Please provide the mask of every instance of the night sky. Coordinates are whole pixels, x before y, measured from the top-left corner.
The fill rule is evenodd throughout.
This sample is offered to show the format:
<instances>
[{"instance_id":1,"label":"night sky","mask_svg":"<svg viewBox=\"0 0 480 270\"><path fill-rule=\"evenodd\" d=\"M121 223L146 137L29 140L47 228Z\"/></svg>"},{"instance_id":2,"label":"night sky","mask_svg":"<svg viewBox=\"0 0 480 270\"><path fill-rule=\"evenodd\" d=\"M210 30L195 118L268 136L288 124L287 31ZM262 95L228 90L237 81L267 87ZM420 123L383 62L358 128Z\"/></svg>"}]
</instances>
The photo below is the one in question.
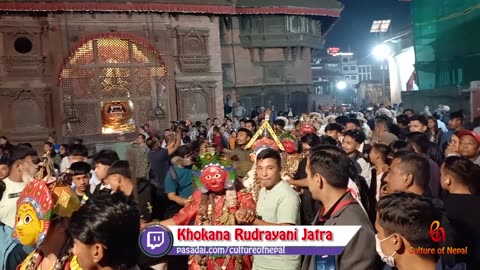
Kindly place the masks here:
<instances>
[{"instance_id":1,"label":"night sky","mask_svg":"<svg viewBox=\"0 0 480 270\"><path fill-rule=\"evenodd\" d=\"M328 34L326 38L326 47L338 47L347 52L348 48L355 53L358 60L366 60L379 37L377 35L370 33L370 30L373 20L386 19L392 19L391 30L393 33L407 28L410 24L410 8L408 2L401 2L398 0L339 0L344 4L344 8L340 17Z\"/></svg>"}]
</instances>

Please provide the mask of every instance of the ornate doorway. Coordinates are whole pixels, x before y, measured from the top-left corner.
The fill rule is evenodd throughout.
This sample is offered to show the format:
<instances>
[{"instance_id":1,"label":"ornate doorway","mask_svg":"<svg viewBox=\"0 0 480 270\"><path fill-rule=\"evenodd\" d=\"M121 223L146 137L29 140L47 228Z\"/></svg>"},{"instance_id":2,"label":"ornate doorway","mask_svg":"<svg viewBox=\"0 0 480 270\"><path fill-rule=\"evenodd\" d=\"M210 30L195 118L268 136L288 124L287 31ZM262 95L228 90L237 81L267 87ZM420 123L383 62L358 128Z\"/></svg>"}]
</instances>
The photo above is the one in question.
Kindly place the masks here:
<instances>
[{"instance_id":1,"label":"ornate doorway","mask_svg":"<svg viewBox=\"0 0 480 270\"><path fill-rule=\"evenodd\" d=\"M72 135L79 136L135 132L138 127L152 120L156 120L159 126L168 126L168 120L164 113L169 111L166 89L168 78L165 65L161 57L152 46L132 36L112 36L108 35L90 39L82 43L69 57L61 70L59 81L64 109L65 121L67 125L67 136Z\"/></svg>"}]
</instances>

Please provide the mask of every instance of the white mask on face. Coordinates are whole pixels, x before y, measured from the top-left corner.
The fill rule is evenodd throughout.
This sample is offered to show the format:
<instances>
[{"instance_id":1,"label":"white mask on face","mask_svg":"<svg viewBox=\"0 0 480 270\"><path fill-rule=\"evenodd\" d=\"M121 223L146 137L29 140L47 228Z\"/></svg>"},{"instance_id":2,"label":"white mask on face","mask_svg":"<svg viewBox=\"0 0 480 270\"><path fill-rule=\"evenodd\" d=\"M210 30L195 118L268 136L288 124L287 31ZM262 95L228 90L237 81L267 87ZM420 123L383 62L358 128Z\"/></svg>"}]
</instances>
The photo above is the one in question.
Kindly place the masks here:
<instances>
[{"instance_id":1,"label":"white mask on face","mask_svg":"<svg viewBox=\"0 0 480 270\"><path fill-rule=\"evenodd\" d=\"M376 245L376 250L378 254L381 258L381 260L391 267L393 267L395 266L395 262L394 257L396 255L396 251L390 256L388 256L384 255L382 249L381 250L381 245L380 243L388 239L393 236L393 234L388 237L381 240L379 239L377 235L375 235Z\"/></svg>"}]
</instances>

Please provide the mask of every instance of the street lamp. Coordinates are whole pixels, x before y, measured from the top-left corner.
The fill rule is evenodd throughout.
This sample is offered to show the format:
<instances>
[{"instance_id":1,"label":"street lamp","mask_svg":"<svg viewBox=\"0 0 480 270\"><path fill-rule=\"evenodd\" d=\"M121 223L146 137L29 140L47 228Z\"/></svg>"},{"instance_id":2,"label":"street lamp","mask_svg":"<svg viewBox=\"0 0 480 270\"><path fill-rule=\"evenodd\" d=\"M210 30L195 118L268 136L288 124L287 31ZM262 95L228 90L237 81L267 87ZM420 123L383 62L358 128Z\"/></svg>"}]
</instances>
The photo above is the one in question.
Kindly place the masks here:
<instances>
[{"instance_id":1,"label":"street lamp","mask_svg":"<svg viewBox=\"0 0 480 270\"><path fill-rule=\"evenodd\" d=\"M334 91L335 97L335 104L339 103L338 102L338 97L340 96L340 92L343 92L347 87L347 83L344 81L338 81L335 83L335 87L337 91Z\"/></svg>"},{"instance_id":2,"label":"street lamp","mask_svg":"<svg viewBox=\"0 0 480 270\"><path fill-rule=\"evenodd\" d=\"M386 67L385 66L385 61L392 55L392 51L390 47L386 44L383 43L376 46L374 48L372 52L373 56L380 62L381 62L382 82L382 93L383 99L385 99L387 95L386 94L385 71Z\"/></svg>"},{"instance_id":3,"label":"street lamp","mask_svg":"<svg viewBox=\"0 0 480 270\"><path fill-rule=\"evenodd\" d=\"M336 87L338 90L342 90L346 89L347 85L348 84L344 81L339 81L336 83Z\"/></svg>"},{"instance_id":4,"label":"street lamp","mask_svg":"<svg viewBox=\"0 0 480 270\"><path fill-rule=\"evenodd\" d=\"M386 44L381 44L376 46L375 46L372 52L373 56L378 60L380 61L384 61L390 56L392 52L390 47Z\"/></svg>"}]
</instances>

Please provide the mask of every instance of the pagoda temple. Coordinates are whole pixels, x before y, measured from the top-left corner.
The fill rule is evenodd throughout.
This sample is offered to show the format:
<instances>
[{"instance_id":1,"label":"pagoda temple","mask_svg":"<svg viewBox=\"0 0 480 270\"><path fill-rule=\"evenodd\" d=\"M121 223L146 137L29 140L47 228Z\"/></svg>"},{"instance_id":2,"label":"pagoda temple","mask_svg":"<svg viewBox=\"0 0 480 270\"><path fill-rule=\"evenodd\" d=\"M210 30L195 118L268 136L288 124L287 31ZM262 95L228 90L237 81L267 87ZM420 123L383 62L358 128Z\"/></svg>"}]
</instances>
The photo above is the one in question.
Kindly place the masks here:
<instances>
[{"instance_id":1,"label":"pagoda temple","mask_svg":"<svg viewBox=\"0 0 480 270\"><path fill-rule=\"evenodd\" d=\"M27 1L0 0L0 123L0 133L16 141L43 142L49 134L56 134L59 140L71 137L80 137L92 142L112 141L117 133L135 133L141 125L148 123L156 128L167 128L172 120L183 119L204 121L208 117L223 117L223 101L227 95L241 101L245 107L275 105L279 111L286 109L294 102L304 109L308 109L308 96L312 88L310 64L311 50L323 48L325 34L339 17L342 7L336 0L135 0L127 1L57 0Z\"/></svg>"}]
</instances>

